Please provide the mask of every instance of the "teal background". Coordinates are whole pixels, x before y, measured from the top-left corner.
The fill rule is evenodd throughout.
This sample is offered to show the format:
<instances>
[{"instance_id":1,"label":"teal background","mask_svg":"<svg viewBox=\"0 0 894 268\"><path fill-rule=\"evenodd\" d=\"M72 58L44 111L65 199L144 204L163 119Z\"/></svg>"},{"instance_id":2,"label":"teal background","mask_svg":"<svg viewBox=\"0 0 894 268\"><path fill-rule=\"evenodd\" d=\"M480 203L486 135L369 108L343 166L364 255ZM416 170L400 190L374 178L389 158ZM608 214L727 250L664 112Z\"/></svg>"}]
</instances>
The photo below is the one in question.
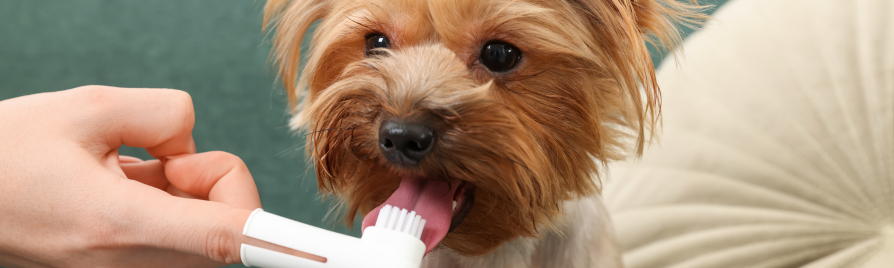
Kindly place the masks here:
<instances>
[{"instance_id":1,"label":"teal background","mask_svg":"<svg viewBox=\"0 0 894 268\"><path fill-rule=\"evenodd\" d=\"M36 93L62 90L92 84L128 87L173 88L189 92L194 100L196 115L194 135L199 151L223 150L238 155L245 161L258 185L263 206L267 211L306 223L359 237L359 230L349 230L327 215L331 203L317 195L315 177L303 154L304 136L290 134L287 123L285 96L276 78L275 70L267 60L270 47L268 35L261 31L261 14L264 1L234 0L163 0L147 1L125 0L114 1L104 0L0 0L0 100ZM122 148L121 153L148 159L148 155L141 148ZM706 1L700 3L723 4L726 0Z\"/></svg>"}]
</instances>

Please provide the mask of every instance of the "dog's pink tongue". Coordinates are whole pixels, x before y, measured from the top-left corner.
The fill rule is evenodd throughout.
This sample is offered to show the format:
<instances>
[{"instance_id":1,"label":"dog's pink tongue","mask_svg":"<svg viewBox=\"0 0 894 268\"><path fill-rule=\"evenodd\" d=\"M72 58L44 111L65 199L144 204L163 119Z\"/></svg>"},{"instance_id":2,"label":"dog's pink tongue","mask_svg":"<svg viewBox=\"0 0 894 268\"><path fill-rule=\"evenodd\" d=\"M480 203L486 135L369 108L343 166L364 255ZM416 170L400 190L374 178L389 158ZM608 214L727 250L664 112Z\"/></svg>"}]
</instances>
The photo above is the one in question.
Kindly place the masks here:
<instances>
[{"instance_id":1,"label":"dog's pink tongue","mask_svg":"<svg viewBox=\"0 0 894 268\"><path fill-rule=\"evenodd\" d=\"M443 181L423 180L408 177L404 177L399 187L384 203L367 214L362 223L362 230L366 230L366 227L375 225L379 212L385 204L390 205L416 212L419 215L426 220L421 239L426 246L426 254L434 248L446 235L450 226L452 215L452 203L455 191L459 183L453 183L449 184Z\"/></svg>"}]
</instances>

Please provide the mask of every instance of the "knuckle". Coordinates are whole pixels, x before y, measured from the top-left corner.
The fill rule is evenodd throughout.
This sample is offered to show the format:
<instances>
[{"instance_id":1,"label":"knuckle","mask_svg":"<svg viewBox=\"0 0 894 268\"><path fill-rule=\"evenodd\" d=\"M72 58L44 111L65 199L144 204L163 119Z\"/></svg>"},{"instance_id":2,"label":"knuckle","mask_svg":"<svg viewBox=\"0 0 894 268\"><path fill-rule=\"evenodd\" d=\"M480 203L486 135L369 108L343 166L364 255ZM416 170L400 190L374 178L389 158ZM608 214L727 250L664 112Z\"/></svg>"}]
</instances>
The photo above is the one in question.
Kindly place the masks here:
<instances>
[{"instance_id":1,"label":"knuckle","mask_svg":"<svg viewBox=\"0 0 894 268\"><path fill-rule=\"evenodd\" d=\"M194 121L194 112L193 101L190 94L184 91L171 89L167 89L166 92L169 96L171 106L172 104L171 110L174 116L183 118L184 127L191 127Z\"/></svg>"},{"instance_id":2,"label":"knuckle","mask_svg":"<svg viewBox=\"0 0 894 268\"><path fill-rule=\"evenodd\" d=\"M209 152L215 156L213 157L222 163L226 163L229 166L236 168L237 167L241 167L246 166L244 162L240 157L228 152L220 151Z\"/></svg>"},{"instance_id":3,"label":"knuckle","mask_svg":"<svg viewBox=\"0 0 894 268\"><path fill-rule=\"evenodd\" d=\"M84 85L86 86L82 86L71 89L74 91L104 91L117 89L115 87L100 85Z\"/></svg>"},{"instance_id":4,"label":"knuckle","mask_svg":"<svg viewBox=\"0 0 894 268\"><path fill-rule=\"evenodd\" d=\"M225 263L236 263L240 257L238 253L237 240L233 235L222 228L221 228L210 233L206 241L205 248L205 256L215 261Z\"/></svg>"},{"instance_id":5,"label":"knuckle","mask_svg":"<svg viewBox=\"0 0 894 268\"><path fill-rule=\"evenodd\" d=\"M83 100L80 100L87 103L94 107L110 103L111 101L115 101L113 95L116 88L107 86L93 85L89 85L87 86L83 86L72 89L70 91Z\"/></svg>"}]
</instances>

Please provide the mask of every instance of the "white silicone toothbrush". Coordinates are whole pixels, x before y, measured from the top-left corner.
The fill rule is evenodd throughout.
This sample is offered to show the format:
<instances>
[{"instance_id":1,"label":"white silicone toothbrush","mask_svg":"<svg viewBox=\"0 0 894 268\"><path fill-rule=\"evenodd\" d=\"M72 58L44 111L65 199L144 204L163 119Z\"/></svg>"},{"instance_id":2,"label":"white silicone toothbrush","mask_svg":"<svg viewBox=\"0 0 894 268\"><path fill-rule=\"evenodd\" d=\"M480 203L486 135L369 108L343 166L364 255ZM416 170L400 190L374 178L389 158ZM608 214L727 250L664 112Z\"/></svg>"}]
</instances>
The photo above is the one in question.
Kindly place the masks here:
<instances>
[{"instance_id":1,"label":"white silicone toothbrush","mask_svg":"<svg viewBox=\"0 0 894 268\"><path fill-rule=\"evenodd\" d=\"M243 235L326 258L325 263L315 261L246 244L241 245L241 256L243 264L250 267L343 268L419 268L426 248L420 239L426 221L414 211L409 212L405 209L385 205L380 211L375 225L367 227L360 239L319 228L256 209L249 217L244 228Z\"/></svg>"}]
</instances>

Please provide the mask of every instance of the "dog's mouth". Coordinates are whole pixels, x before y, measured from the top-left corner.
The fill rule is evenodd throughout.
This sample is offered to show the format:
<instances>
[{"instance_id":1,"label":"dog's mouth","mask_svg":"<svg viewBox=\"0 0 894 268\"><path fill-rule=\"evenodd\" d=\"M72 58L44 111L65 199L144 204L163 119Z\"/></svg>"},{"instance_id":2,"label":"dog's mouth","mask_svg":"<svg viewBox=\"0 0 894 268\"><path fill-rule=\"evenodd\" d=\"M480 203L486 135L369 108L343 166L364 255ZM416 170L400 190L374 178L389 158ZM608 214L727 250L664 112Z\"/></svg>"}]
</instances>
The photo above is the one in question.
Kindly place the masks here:
<instances>
[{"instance_id":1,"label":"dog's mouth","mask_svg":"<svg viewBox=\"0 0 894 268\"><path fill-rule=\"evenodd\" d=\"M379 212L385 204L417 212L426 222L421 239L426 247L426 254L432 250L447 234L461 224L470 211L474 201L474 195L475 185L455 179L447 180L435 180L404 176L399 187L388 199L365 216L362 223L362 230L369 226L375 225Z\"/></svg>"}]
</instances>

